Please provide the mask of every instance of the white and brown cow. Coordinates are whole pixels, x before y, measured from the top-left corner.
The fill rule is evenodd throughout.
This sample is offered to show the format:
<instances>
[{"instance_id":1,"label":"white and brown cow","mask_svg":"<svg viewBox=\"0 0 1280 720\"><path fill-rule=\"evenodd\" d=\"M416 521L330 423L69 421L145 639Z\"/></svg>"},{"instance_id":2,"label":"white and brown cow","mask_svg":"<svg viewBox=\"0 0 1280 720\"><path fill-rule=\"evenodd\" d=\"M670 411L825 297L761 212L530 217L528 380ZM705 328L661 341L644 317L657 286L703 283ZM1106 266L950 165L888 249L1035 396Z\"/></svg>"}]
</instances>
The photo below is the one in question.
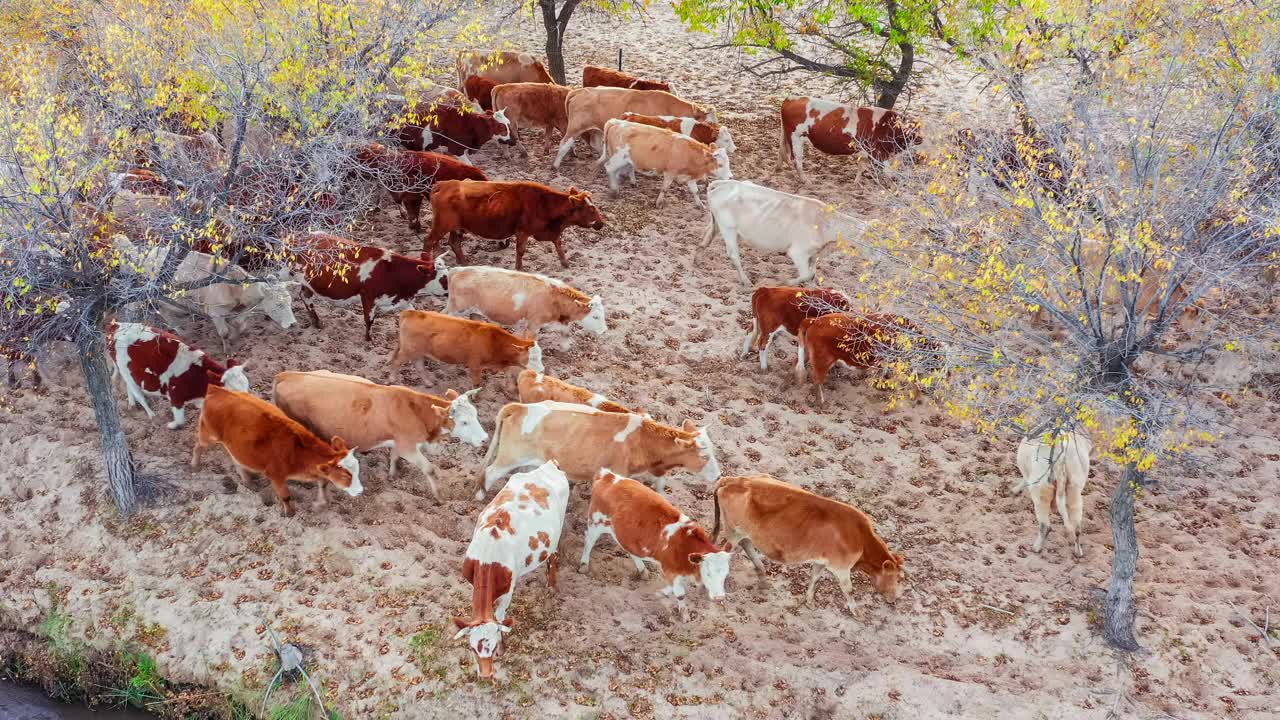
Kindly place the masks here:
<instances>
[{"instance_id":1,"label":"white and brown cow","mask_svg":"<svg viewBox=\"0 0 1280 720\"><path fill-rule=\"evenodd\" d=\"M554 83L553 79L541 61L530 54L521 52L480 49L459 52L456 62L458 87L464 87L467 78L473 76L486 78L500 84L506 83L527 82Z\"/></svg>"},{"instance_id":2,"label":"white and brown cow","mask_svg":"<svg viewBox=\"0 0 1280 720\"><path fill-rule=\"evenodd\" d=\"M541 275L488 266L453 267L449 276L449 296L445 311L454 314L479 314L491 321L511 328L523 322L526 335L534 338L543 325L576 323L595 335L602 335L607 329L605 312L601 298L589 296L556 279Z\"/></svg>"},{"instance_id":3,"label":"white and brown cow","mask_svg":"<svg viewBox=\"0 0 1280 720\"><path fill-rule=\"evenodd\" d=\"M685 584L702 583L713 601L722 601L725 596L724 584L729 572L732 546L717 547L705 530L656 492L639 482L602 468L593 483L584 546L579 571L585 573L589 571L590 553L601 536L610 535L630 555L638 577L646 576L645 559L658 565L667 584L659 594L674 596L682 621L689 622L690 614L684 601Z\"/></svg>"},{"instance_id":4,"label":"white and brown cow","mask_svg":"<svg viewBox=\"0 0 1280 720\"><path fill-rule=\"evenodd\" d=\"M799 328L803 320L833 312L852 311L852 303L843 292L826 288L810 288L779 286L761 286L754 290L751 297L752 327L743 342L741 357L746 357L752 349L758 351L761 370L767 370L769 349L775 337L784 333L798 338Z\"/></svg>"},{"instance_id":5,"label":"white and brown cow","mask_svg":"<svg viewBox=\"0 0 1280 720\"><path fill-rule=\"evenodd\" d=\"M150 418L155 414L147 403L147 396L168 398L174 419L166 425L172 430L183 426L185 416L185 404L203 399L210 385L224 385L239 392L249 392L249 383L244 366L230 360L224 365L213 360L202 350L190 347L175 335L137 323L113 323L108 327L107 346L110 359L123 380L129 407L139 403Z\"/></svg>"},{"instance_id":6,"label":"white and brown cow","mask_svg":"<svg viewBox=\"0 0 1280 720\"><path fill-rule=\"evenodd\" d=\"M577 138L588 133L593 139L603 134L607 120L620 118L624 111L656 116L669 115L715 122L715 112L663 91L653 90L639 90L611 87L591 87L572 90L566 98L567 124L561 144L553 165L556 169L572 149Z\"/></svg>"},{"instance_id":7,"label":"white and brown cow","mask_svg":"<svg viewBox=\"0 0 1280 720\"><path fill-rule=\"evenodd\" d=\"M657 116L640 114L631 112L624 112L620 118L621 120L665 128L713 147L725 149L731 155L736 149L736 145L733 141L727 126L712 122L700 121L691 117L682 117L667 115Z\"/></svg>"},{"instance_id":8,"label":"white and brown cow","mask_svg":"<svg viewBox=\"0 0 1280 720\"><path fill-rule=\"evenodd\" d=\"M781 109L781 150L780 165L790 161L803 182L809 181L803 170L804 143L807 138L817 149L828 154L847 155L865 152L877 163L881 163L896 153L922 141L918 125L907 121L896 111L873 107L859 107L818 98L806 97L795 97L784 100Z\"/></svg>"},{"instance_id":9,"label":"white and brown cow","mask_svg":"<svg viewBox=\"0 0 1280 720\"><path fill-rule=\"evenodd\" d=\"M589 390L532 370L524 370L518 375L517 384L520 402L526 404L548 401L585 405L607 412L618 413L632 413L632 410Z\"/></svg>"},{"instance_id":10,"label":"white and brown cow","mask_svg":"<svg viewBox=\"0 0 1280 720\"><path fill-rule=\"evenodd\" d=\"M391 366L397 369L409 362L414 362L425 379L424 359L429 358L437 362L466 366L474 388L480 387L485 371L503 372L515 368L528 368L538 372L543 372L541 348L534 339L521 338L494 324L469 320L429 311L406 310L401 312L397 347L390 359Z\"/></svg>"},{"instance_id":11,"label":"white and brown cow","mask_svg":"<svg viewBox=\"0 0 1280 720\"><path fill-rule=\"evenodd\" d=\"M349 447L363 453L384 447L390 448L388 484L394 479L397 460L403 458L422 471L435 501L441 501L431 467L423 451L444 432L474 447L481 447L488 436L481 425L472 398L476 390L461 395L450 389L442 398L401 386L380 385L361 377L319 370L310 372L281 372L274 377L272 399L285 413L322 437L340 436Z\"/></svg>"},{"instance_id":12,"label":"white and brown cow","mask_svg":"<svg viewBox=\"0 0 1280 720\"><path fill-rule=\"evenodd\" d=\"M852 595L852 571L861 570L871 578L877 591L888 601L895 602L899 593L898 582L904 562L902 554L890 552L883 540L876 535L871 518L853 506L817 495L766 475L723 477L715 488L714 501L716 517L712 535L718 539L722 529L730 545L740 544L762 578L765 572L757 551L773 561L785 565L810 564L811 572L805 600L812 604L816 582L824 567L835 577L846 597L846 607L853 613L855 605Z\"/></svg>"},{"instance_id":13,"label":"white and brown cow","mask_svg":"<svg viewBox=\"0 0 1280 720\"><path fill-rule=\"evenodd\" d=\"M604 129L604 146L598 164L603 165L607 173L611 190L617 192L620 178L627 174L634 182L636 172L662 176L663 180L656 204L661 204L666 191L674 180L685 183L696 205L703 208L697 182L713 178L724 180L732 178L725 148L712 149L707 145L664 128L610 118Z\"/></svg>"},{"instance_id":14,"label":"white and brown cow","mask_svg":"<svg viewBox=\"0 0 1280 720\"><path fill-rule=\"evenodd\" d=\"M1039 554L1050 530L1050 508L1054 497L1075 557L1084 557L1079 535L1083 506L1082 495L1087 482L1092 444L1087 434L1072 431L1057 438L1023 438L1019 444L1016 456L1017 464L1031 500L1038 524L1038 531L1032 549Z\"/></svg>"},{"instance_id":15,"label":"white and brown cow","mask_svg":"<svg viewBox=\"0 0 1280 720\"><path fill-rule=\"evenodd\" d=\"M554 459L566 474L578 481L589 482L601 467L611 467L629 476L645 473L655 476L657 489L661 492L665 486L664 475L672 469L683 468L710 482L719 477L720 469L706 428L698 428L688 419L678 428L659 423L639 414L613 413L582 405L548 401L532 404L511 403L503 407L498 415L476 495L479 500L502 478L513 471Z\"/></svg>"},{"instance_id":16,"label":"white and brown cow","mask_svg":"<svg viewBox=\"0 0 1280 720\"><path fill-rule=\"evenodd\" d=\"M750 279L742 267L739 240L761 251L785 252L797 268L796 284L804 284L816 275L816 259L825 249L839 241L852 243L860 238L869 226L863 221L836 211L833 206L815 199L787 193L740 180L716 180L709 185L708 194L711 219L700 247L708 247L718 231L724 240L727 254L744 285L750 285Z\"/></svg>"},{"instance_id":17,"label":"white and brown cow","mask_svg":"<svg viewBox=\"0 0 1280 720\"><path fill-rule=\"evenodd\" d=\"M558 563L558 547L569 497L569 481L552 460L533 470L514 475L482 512L465 556L462 575L472 587L472 610L470 618L453 618L458 631L454 639L466 638L475 659L479 676L486 679L494 675L494 658L501 654L504 635L511 630L515 618L506 616L518 580L546 563L548 587L554 590Z\"/></svg>"}]
</instances>

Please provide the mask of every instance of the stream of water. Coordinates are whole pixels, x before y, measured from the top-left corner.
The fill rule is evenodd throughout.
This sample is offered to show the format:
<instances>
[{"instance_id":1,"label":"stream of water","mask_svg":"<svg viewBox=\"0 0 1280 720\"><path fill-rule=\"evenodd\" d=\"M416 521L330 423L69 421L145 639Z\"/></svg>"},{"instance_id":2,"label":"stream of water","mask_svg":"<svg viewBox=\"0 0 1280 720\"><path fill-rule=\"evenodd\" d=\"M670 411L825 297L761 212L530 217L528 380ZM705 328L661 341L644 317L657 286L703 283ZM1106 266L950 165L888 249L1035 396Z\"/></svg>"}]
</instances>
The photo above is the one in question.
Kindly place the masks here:
<instances>
[{"instance_id":1,"label":"stream of water","mask_svg":"<svg viewBox=\"0 0 1280 720\"><path fill-rule=\"evenodd\" d=\"M154 716L135 710L90 709L82 705L73 705L58 703L46 697L39 691L0 680L0 720L154 720Z\"/></svg>"}]
</instances>

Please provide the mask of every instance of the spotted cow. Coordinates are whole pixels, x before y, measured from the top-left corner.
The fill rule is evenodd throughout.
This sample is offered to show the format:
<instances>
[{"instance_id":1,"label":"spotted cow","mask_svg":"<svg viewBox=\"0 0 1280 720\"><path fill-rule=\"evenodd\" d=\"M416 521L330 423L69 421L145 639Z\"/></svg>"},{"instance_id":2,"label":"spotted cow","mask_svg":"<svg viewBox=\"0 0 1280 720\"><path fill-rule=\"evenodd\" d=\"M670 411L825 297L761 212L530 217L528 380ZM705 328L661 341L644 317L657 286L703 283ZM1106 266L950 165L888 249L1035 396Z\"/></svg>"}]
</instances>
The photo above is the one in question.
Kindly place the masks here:
<instances>
[{"instance_id":1,"label":"spotted cow","mask_svg":"<svg viewBox=\"0 0 1280 720\"><path fill-rule=\"evenodd\" d=\"M812 288L777 286L761 286L754 290L751 297L752 327L742 344L741 357L746 357L752 349L758 351L761 370L767 370L769 349L775 337L780 334L798 336L800 324L807 318L816 317L832 312L846 312L852 310L851 301L843 292L826 288Z\"/></svg>"},{"instance_id":2,"label":"spotted cow","mask_svg":"<svg viewBox=\"0 0 1280 720\"><path fill-rule=\"evenodd\" d=\"M829 154L850 155L865 152L877 163L882 163L894 154L922 141L918 124L906 120L896 111L873 107L858 107L819 98L795 97L785 99L781 108L781 163L791 162L803 182L809 181L803 170L804 143L807 138L818 150Z\"/></svg>"}]
</instances>

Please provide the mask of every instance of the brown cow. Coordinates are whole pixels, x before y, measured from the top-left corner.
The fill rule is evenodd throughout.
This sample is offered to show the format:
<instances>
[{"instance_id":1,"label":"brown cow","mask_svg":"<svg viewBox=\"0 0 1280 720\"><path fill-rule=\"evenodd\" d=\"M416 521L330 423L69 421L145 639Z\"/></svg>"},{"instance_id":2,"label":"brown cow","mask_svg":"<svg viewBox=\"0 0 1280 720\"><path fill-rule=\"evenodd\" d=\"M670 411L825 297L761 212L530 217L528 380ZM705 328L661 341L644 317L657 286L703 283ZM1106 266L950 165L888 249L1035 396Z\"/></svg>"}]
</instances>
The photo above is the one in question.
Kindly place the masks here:
<instances>
[{"instance_id":1,"label":"brown cow","mask_svg":"<svg viewBox=\"0 0 1280 720\"><path fill-rule=\"evenodd\" d=\"M429 197L435 183L445 180L487 180L485 173L471 164L439 153L420 151L388 151L384 146L375 143L365 147L356 155L356 160L362 167L357 173L367 178L376 178L388 191L413 231L421 230L420 211L424 198Z\"/></svg>"},{"instance_id":2,"label":"brown cow","mask_svg":"<svg viewBox=\"0 0 1280 720\"><path fill-rule=\"evenodd\" d=\"M468 98L477 102L483 111L491 111L495 108L492 103L492 90L498 83L491 79L478 76L470 76L464 81L463 90Z\"/></svg>"},{"instance_id":3,"label":"brown cow","mask_svg":"<svg viewBox=\"0 0 1280 720\"><path fill-rule=\"evenodd\" d=\"M642 90L657 90L672 93L671 86L666 82L645 80L620 72L596 66L585 66L583 70L582 87L615 87Z\"/></svg>"},{"instance_id":4,"label":"brown cow","mask_svg":"<svg viewBox=\"0 0 1280 720\"><path fill-rule=\"evenodd\" d=\"M810 288L779 286L761 286L754 290L751 297L752 327L742 345L741 357L745 358L753 348L758 351L761 370L767 370L769 348L775 337L781 333L798 336L800 324L807 318L815 318L828 313L850 311L852 307L849 298L842 292L825 288Z\"/></svg>"},{"instance_id":5,"label":"brown cow","mask_svg":"<svg viewBox=\"0 0 1280 720\"><path fill-rule=\"evenodd\" d=\"M824 566L835 577L847 599L847 608L853 613L855 605L852 595L852 571L856 568L870 576L877 591L888 601L894 602L899 594L898 582L904 562L903 555L890 552L883 540L876 535L871 518L853 506L817 495L766 475L723 477L717 484L714 497L716 521L711 536L718 539L722 527L729 545L740 544L761 576L766 572L756 552L782 565L811 564L811 573L805 601L812 604L817 580Z\"/></svg>"},{"instance_id":6,"label":"brown cow","mask_svg":"<svg viewBox=\"0 0 1280 720\"><path fill-rule=\"evenodd\" d=\"M506 113L508 119L516 130L517 137L522 130L529 127L541 127L544 139L544 150L549 152L553 143L552 130L563 134L567 126L566 100L571 88L555 84L541 83L506 83L494 87L491 93L491 106ZM527 149L517 140L516 147L527 155Z\"/></svg>"},{"instance_id":7,"label":"brown cow","mask_svg":"<svg viewBox=\"0 0 1280 720\"><path fill-rule=\"evenodd\" d=\"M203 449L214 444L220 444L227 450L242 482L249 486L248 470L262 474L269 480L286 516L292 516L294 512L288 489L289 479L319 484L320 504L328 504L327 483L331 483L355 497L362 492L357 459L341 438L335 437L328 444L274 405L250 394L229 390L211 384L207 390L192 453L191 468L198 468Z\"/></svg>"},{"instance_id":8,"label":"brown cow","mask_svg":"<svg viewBox=\"0 0 1280 720\"><path fill-rule=\"evenodd\" d=\"M804 383L807 357L812 367L812 378L817 391L820 406L825 405L823 385L831 368L838 363L857 369L880 367L890 354L908 355L914 352L919 352L929 357L931 368L942 364L940 345L923 335L920 329L909 320L900 316L888 314L829 313L816 318L808 318L801 322L798 335L799 352L795 369L795 378L798 383Z\"/></svg>"},{"instance_id":9,"label":"brown cow","mask_svg":"<svg viewBox=\"0 0 1280 720\"><path fill-rule=\"evenodd\" d=\"M515 129L501 110L495 112L477 111L464 105L440 102L436 103L420 103L404 116L399 132L400 143L406 149L420 151L442 148L469 161L469 152L478 150L492 139L507 145L515 145L518 141Z\"/></svg>"},{"instance_id":10,"label":"brown cow","mask_svg":"<svg viewBox=\"0 0 1280 720\"><path fill-rule=\"evenodd\" d=\"M568 154L579 136L591 133L594 145L597 138L602 138L605 125L610 119L618 119L625 112L657 116L667 115L692 118L696 120L715 122L715 110L700 106L666 92L653 90L636 90L610 87L574 88L566 98L567 124L561 144L553 165L557 169Z\"/></svg>"},{"instance_id":11,"label":"brown cow","mask_svg":"<svg viewBox=\"0 0 1280 720\"><path fill-rule=\"evenodd\" d=\"M449 364L463 365L467 368L474 388L482 385L484 370L502 371L515 367L526 367L537 372L543 372L542 352L535 339L523 339L495 325L428 311L406 310L400 313L399 337L397 347L390 359L393 368L398 368L409 362L414 362L425 378L424 358Z\"/></svg>"},{"instance_id":12,"label":"brown cow","mask_svg":"<svg viewBox=\"0 0 1280 720\"><path fill-rule=\"evenodd\" d=\"M877 163L881 163L896 153L922 141L918 124L904 120L896 111L873 107L859 107L811 97L795 97L784 100L781 110L781 164L790 161L803 182L808 180L803 169L804 142L806 138L821 152L838 155L849 155L866 151Z\"/></svg>"},{"instance_id":13,"label":"brown cow","mask_svg":"<svg viewBox=\"0 0 1280 720\"><path fill-rule=\"evenodd\" d=\"M423 257L429 259L434 257L440 239L447 235L455 258L459 264L467 263L461 240L464 231L486 238L498 240L516 237L516 270L523 270L523 259L529 238L552 243L563 266L568 267L561 240L564 229L570 226L587 227L597 230L604 228L604 218L593 203L589 192L579 192L572 186L566 193L535 182L480 182L467 180L438 182L431 196L432 227L424 242Z\"/></svg>"},{"instance_id":14,"label":"brown cow","mask_svg":"<svg viewBox=\"0 0 1280 720\"><path fill-rule=\"evenodd\" d=\"M717 547L705 530L656 492L636 480L620 476L602 467L594 480L588 515L589 519L579 571L588 573L591 550L602 535L609 535L630 554L638 577L646 576L645 559L658 564L667 585L659 593L674 596L683 621L688 622L691 616L684 601L685 583L701 582L714 602L725 598L724 582L729 573L732 546Z\"/></svg>"},{"instance_id":15,"label":"brown cow","mask_svg":"<svg viewBox=\"0 0 1280 720\"><path fill-rule=\"evenodd\" d=\"M478 76L493 80L498 83L531 82L550 83L555 82L543 64L532 55L520 52L489 50L460 51L456 63L457 76L459 86L463 85L467 77Z\"/></svg>"},{"instance_id":16,"label":"brown cow","mask_svg":"<svg viewBox=\"0 0 1280 720\"><path fill-rule=\"evenodd\" d=\"M633 411L594 392L533 370L524 370L517 376L517 385L519 396L519 402L527 404L548 401L586 405L605 412L618 413L632 413Z\"/></svg>"}]
</instances>

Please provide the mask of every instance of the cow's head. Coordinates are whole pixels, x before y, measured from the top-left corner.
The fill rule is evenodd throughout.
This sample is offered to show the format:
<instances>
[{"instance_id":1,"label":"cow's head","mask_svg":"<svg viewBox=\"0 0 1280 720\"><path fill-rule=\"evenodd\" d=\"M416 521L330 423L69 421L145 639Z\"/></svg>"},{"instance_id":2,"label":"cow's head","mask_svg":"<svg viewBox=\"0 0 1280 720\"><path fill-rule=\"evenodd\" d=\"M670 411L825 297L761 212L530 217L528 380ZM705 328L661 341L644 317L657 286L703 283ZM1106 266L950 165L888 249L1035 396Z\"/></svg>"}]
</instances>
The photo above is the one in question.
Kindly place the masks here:
<instances>
[{"instance_id":1,"label":"cow's head","mask_svg":"<svg viewBox=\"0 0 1280 720\"><path fill-rule=\"evenodd\" d=\"M451 434L458 440L479 448L487 439L488 435L481 425L472 399L479 391L478 387L461 395L451 389L446 392L445 398L450 401L449 413L450 429Z\"/></svg>"},{"instance_id":2,"label":"cow's head","mask_svg":"<svg viewBox=\"0 0 1280 720\"><path fill-rule=\"evenodd\" d=\"M916 119L906 119L899 115L897 124L900 132L900 141L901 147L905 149L911 145L918 145L922 143L923 139L920 122Z\"/></svg>"},{"instance_id":3,"label":"cow's head","mask_svg":"<svg viewBox=\"0 0 1280 720\"><path fill-rule=\"evenodd\" d=\"M518 141L517 129L507 116L504 108L493 112L492 116L493 126L493 137L501 143L509 145L515 145Z\"/></svg>"},{"instance_id":4,"label":"cow's head","mask_svg":"<svg viewBox=\"0 0 1280 720\"><path fill-rule=\"evenodd\" d=\"M430 279L420 292L427 295L444 297L448 295L448 268L442 258L436 258L433 262L428 260L424 253L423 262L417 266L419 272L430 277Z\"/></svg>"},{"instance_id":5,"label":"cow's head","mask_svg":"<svg viewBox=\"0 0 1280 720\"><path fill-rule=\"evenodd\" d=\"M469 645L477 664L478 675L482 678L492 678L495 674L494 659L502 654L503 636L511 630L514 620L510 617L501 623L494 621L469 621L456 617L452 620L458 629L455 640L467 637Z\"/></svg>"},{"instance_id":6,"label":"cow's head","mask_svg":"<svg viewBox=\"0 0 1280 720\"><path fill-rule=\"evenodd\" d=\"M535 339L527 350L527 355L525 367L537 373L544 373L542 350Z\"/></svg>"},{"instance_id":7,"label":"cow's head","mask_svg":"<svg viewBox=\"0 0 1280 720\"><path fill-rule=\"evenodd\" d=\"M567 192L569 205L568 223L582 227L588 227L595 230L602 230L605 224L604 218L598 209L591 201L591 192L578 192L575 187L570 187Z\"/></svg>"},{"instance_id":8,"label":"cow's head","mask_svg":"<svg viewBox=\"0 0 1280 720\"><path fill-rule=\"evenodd\" d=\"M691 553L687 559L697 567L699 580L707 591L710 599L717 601L723 600L725 596L724 584L729 572L732 546L727 541L722 550L709 553Z\"/></svg>"},{"instance_id":9,"label":"cow's head","mask_svg":"<svg viewBox=\"0 0 1280 720\"><path fill-rule=\"evenodd\" d=\"M674 467L682 467L691 472L699 472L706 482L713 482L719 478L721 471L708 435L706 428L697 428L691 420L686 420L681 428L682 432L693 437L683 437L677 436L672 439L675 445L673 451L665 459L658 462L652 470L653 475L661 476Z\"/></svg>"},{"instance_id":10,"label":"cow's head","mask_svg":"<svg viewBox=\"0 0 1280 720\"><path fill-rule=\"evenodd\" d=\"M334 455L330 460L317 466L316 473L322 481L327 481L344 490L351 496L359 496L363 490L359 475L359 463L354 454L354 449L348 448L342 437L334 436L330 442Z\"/></svg>"},{"instance_id":11,"label":"cow's head","mask_svg":"<svg viewBox=\"0 0 1280 720\"><path fill-rule=\"evenodd\" d=\"M872 578L875 589L889 602L895 602L899 596L900 592L898 583L902 572L902 567L905 561L904 557L897 553L890 553L890 557L882 561L879 567L870 568L868 573Z\"/></svg>"},{"instance_id":12,"label":"cow's head","mask_svg":"<svg viewBox=\"0 0 1280 720\"><path fill-rule=\"evenodd\" d=\"M729 129L724 125L720 125L718 135L716 142L717 147L725 149L727 153L732 153L736 151L736 145L732 139Z\"/></svg>"},{"instance_id":13,"label":"cow's head","mask_svg":"<svg viewBox=\"0 0 1280 720\"><path fill-rule=\"evenodd\" d=\"M607 331L607 327L605 311L603 307L602 299L598 296L593 296L588 303L588 313L579 321L583 328L597 336L602 335Z\"/></svg>"},{"instance_id":14,"label":"cow's head","mask_svg":"<svg viewBox=\"0 0 1280 720\"><path fill-rule=\"evenodd\" d=\"M228 359L226 366L226 370L222 373L221 380L222 386L229 390L248 393L250 390L249 382L245 370L246 366L233 359Z\"/></svg>"},{"instance_id":15,"label":"cow's head","mask_svg":"<svg viewBox=\"0 0 1280 720\"><path fill-rule=\"evenodd\" d=\"M713 108L696 107L695 117L698 119L714 123L718 121L715 109Z\"/></svg>"},{"instance_id":16,"label":"cow's head","mask_svg":"<svg viewBox=\"0 0 1280 720\"><path fill-rule=\"evenodd\" d=\"M720 180L728 180L732 179L732 174L729 165L728 150L723 147L718 147L712 154L716 161L715 177Z\"/></svg>"},{"instance_id":17,"label":"cow's head","mask_svg":"<svg viewBox=\"0 0 1280 720\"><path fill-rule=\"evenodd\" d=\"M388 152L384 146L378 143L370 143L358 149L352 157L355 166L351 171L351 176L368 177L381 166L382 159Z\"/></svg>"},{"instance_id":18,"label":"cow's head","mask_svg":"<svg viewBox=\"0 0 1280 720\"><path fill-rule=\"evenodd\" d=\"M259 308L267 314L269 318L283 329L288 329L297 323L292 308L292 301L288 284L279 282L261 283L262 299Z\"/></svg>"},{"instance_id":19,"label":"cow's head","mask_svg":"<svg viewBox=\"0 0 1280 720\"><path fill-rule=\"evenodd\" d=\"M701 466L703 479L709 483L714 482L719 479L721 472L709 435L708 428L697 428L691 420L686 419L682 427L685 432L695 434L693 444L699 458L702 462Z\"/></svg>"}]
</instances>

